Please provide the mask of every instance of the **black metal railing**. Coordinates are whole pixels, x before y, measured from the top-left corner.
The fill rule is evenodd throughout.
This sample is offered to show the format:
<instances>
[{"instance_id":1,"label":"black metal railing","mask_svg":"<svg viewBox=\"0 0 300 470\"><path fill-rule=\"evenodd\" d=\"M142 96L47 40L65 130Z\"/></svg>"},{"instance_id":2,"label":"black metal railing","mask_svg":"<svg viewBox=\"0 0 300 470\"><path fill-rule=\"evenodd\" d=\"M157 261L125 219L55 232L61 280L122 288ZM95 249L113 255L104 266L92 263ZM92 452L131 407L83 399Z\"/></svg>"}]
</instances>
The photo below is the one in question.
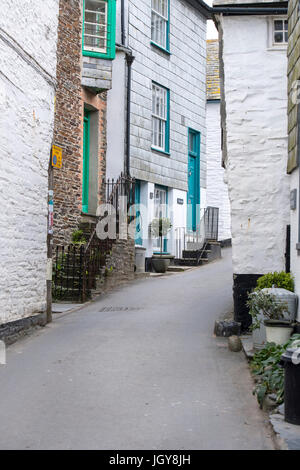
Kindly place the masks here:
<instances>
[{"instance_id":1,"label":"black metal railing","mask_svg":"<svg viewBox=\"0 0 300 470\"><path fill-rule=\"evenodd\" d=\"M54 251L55 255L53 262L53 284L52 293L55 300L67 300L79 301L82 299L83 285L84 245L69 245L67 246L56 246Z\"/></svg>"},{"instance_id":2,"label":"black metal railing","mask_svg":"<svg viewBox=\"0 0 300 470\"><path fill-rule=\"evenodd\" d=\"M219 218L219 208L211 207L207 207L205 211L204 217L205 231L205 240L207 241L211 240L212 241L218 241Z\"/></svg>"},{"instance_id":3,"label":"black metal railing","mask_svg":"<svg viewBox=\"0 0 300 470\"><path fill-rule=\"evenodd\" d=\"M96 288L97 280L106 264L106 258L113 246L114 240L107 238L103 240L98 238L97 233L97 223L91 233L89 239L86 244L72 244L65 246L56 246L54 250L53 271L53 298L57 300L69 300L83 302L91 296L92 290ZM122 175L116 180L108 180L105 184L105 202L112 205L116 211L116 223L117 233L119 233L119 217L121 196L126 198L126 205L122 209L128 211L135 202L135 179Z\"/></svg>"},{"instance_id":4,"label":"black metal railing","mask_svg":"<svg viewBox=\"0 0 300 470\"><path fill-rule=\"evenodd\" d=\"M106 257L109 253L112 247L112 241L108 240L99 240L99 243L91 243L87 251L86 246L82 244L73 244L66 246L55 246L55 257L53 261L53 287L52 292L54 300L69 301L76 301L80 302L84 301L91 296L92 290L96 288L97 279L101 274L101 268L105 267Z\"/></svg>"}]
</instances>

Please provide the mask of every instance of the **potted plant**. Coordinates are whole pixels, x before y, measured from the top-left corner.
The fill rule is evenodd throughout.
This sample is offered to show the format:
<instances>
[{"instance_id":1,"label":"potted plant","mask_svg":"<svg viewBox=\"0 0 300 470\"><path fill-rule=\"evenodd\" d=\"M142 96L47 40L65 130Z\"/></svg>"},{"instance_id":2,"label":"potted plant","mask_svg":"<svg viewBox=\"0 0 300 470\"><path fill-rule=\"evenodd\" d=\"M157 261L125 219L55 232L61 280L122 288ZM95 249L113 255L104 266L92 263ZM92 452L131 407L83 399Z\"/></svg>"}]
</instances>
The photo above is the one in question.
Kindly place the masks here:
<instances>
[{"instance_id":1,"label":"potted plant","mask_svg":"<svg viewBox=\"0 0 300 470\"><path fill-rule=\"evenodd\" d=\"M152 236L160 239L160 254L154 254L152 257L152 265L154 269L157 273L165 273L169 267L171 259L175 258L169 254L163 253L163 240L170 230L172 226L170 219L166 218L157 218L152 221L151 226L151 232Z\"/></svg>"},{"instance_id":2,"label":"potted plant","mask_svg":"<svg viewBox=\"0 0 300 470\"><path fill-rule=\"evenodd\" d=\"M261 291L250 293L248 302L249 312L253 318L252 330L259 329L263 320L266 330L266 337L267 343L274 343L280 345L285 344L289 339L293 331L293 324L291 320L285 318L288 308L287 302L279 302L273 294Z\"/></svg>"}]
</instances>

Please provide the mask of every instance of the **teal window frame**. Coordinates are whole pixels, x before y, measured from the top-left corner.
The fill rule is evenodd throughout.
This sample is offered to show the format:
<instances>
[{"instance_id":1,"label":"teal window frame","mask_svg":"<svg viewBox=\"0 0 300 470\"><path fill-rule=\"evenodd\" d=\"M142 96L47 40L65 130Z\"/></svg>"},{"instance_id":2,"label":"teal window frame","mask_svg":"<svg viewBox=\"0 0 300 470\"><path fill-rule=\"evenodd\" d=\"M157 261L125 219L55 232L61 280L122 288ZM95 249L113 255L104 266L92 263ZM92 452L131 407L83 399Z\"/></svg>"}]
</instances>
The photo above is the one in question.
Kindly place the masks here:
<instances>
[{"instance_id":1,"label":"teal window frame","mask_svg":"<svg viewBox=\"0 0 300 470\"><path fill-rule=\"evenodd\" d=\"M151 149L156 152L158 152L165 155L170 156L170 90L162 85L154 81L152 81L152 86L151 90L153 95L153 84L154 85L163 89L167 92L167 107L166 120L165 139L165 143L164 148L157 147L153 145L153 143L151 145ZM151 137L151 142L153 142L153 135ZM152 114L152 119L153 117L153 112Z\"/></svg>"},{"instance_id":2,"label":"teal window frame","mask_svg":"<svg viewBox=\"0 0 300 470\"><path fill-rule=\"evenodd\" d=\"M83 0L83 15L82 38L82 52L83 56L112 60L115 58L116 50L116 0L104 0L107 4L108 11L107 16L107 36L106 40L107 42L106 53L85 50L84 43L85 19L85 4L86 0Z\"/></svg>"},{"instance_id":3,"label":"teal window frame","mask_svg":"<svg viewBox=\"0 0 300 470\"><path fill-rule=\"evenodd\" d=\"M168 1L168 18L166 24L166 44L164 48L164 46L159 44L152 39L152 26L151 29L151 45L168 54L169 56L170 52L170 0L166 0ZM152 20L152 10L153 12L152 4L152 0L151 1L151 22Z\"/></svg>"}]
</instances>

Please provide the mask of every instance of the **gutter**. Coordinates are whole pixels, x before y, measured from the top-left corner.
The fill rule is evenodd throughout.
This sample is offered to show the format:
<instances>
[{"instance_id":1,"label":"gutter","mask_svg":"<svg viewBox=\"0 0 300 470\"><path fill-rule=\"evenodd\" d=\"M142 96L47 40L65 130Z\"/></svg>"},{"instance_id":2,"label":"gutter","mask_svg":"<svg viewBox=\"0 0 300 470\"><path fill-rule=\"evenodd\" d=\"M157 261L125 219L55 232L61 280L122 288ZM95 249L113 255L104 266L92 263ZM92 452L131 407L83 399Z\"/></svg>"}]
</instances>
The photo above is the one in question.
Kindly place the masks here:
<instances>
[{"instance_id":1,"label":"gutter","mask_svg":"<svg viewBox=\"0 0 300 470\"><path fill-rule=\"evenodd\" d=\"M286 15L288 8L288 1L276 2L243 4L243 7L236 4L218 5L211 7L202 0L187 0L187 2L194 6L207 19L213 19L214 15L221 14L225 16L233 16L237 15L241 16L260 15Z\"/></svg>"}]
</instances>

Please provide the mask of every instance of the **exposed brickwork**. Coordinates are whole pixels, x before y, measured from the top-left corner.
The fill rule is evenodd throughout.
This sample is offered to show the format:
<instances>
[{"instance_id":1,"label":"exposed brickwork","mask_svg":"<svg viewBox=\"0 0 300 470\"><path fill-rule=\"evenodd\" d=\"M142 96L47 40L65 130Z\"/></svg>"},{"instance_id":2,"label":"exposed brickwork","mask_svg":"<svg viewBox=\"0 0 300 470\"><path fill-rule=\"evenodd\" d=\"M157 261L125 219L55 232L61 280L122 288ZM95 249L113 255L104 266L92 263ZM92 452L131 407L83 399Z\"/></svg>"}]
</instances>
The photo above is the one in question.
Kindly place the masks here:
<instances>
[{"instance_id":1,"label":"exposed brickwork","mask_svg":"<svg viewBox=\"0 0 300 470\"><path fill-rule=\"evenodd\" d=\"M54 169L54 243L69 243L74 230L78 229L82 216L82 171L83 149L83 128L84 108L86 104L94 110L99 112L98 189L99 199L104 190L106 146L106 91L97 96L81 86L82 64L82 0L60 0L58 39L57 68L57 79L58 83L57 90L54 141L63 148L63 168L59 170Z\"/></svg>"},{"instance_id":2,"label":"exposed brickwork","mask_svg":"<svg viewBox=\"0 0 300 470\"><path fill-rule=\"evenodd\" d=\"M104 274L98 281L96 294L103 293L108 291L135 278L134 270L135 268L135 245L134 240L129 239L127 240L118 240L113 245L111 252L107 257L106 262L106 266Z\"/></svg>"}]
</instances>

